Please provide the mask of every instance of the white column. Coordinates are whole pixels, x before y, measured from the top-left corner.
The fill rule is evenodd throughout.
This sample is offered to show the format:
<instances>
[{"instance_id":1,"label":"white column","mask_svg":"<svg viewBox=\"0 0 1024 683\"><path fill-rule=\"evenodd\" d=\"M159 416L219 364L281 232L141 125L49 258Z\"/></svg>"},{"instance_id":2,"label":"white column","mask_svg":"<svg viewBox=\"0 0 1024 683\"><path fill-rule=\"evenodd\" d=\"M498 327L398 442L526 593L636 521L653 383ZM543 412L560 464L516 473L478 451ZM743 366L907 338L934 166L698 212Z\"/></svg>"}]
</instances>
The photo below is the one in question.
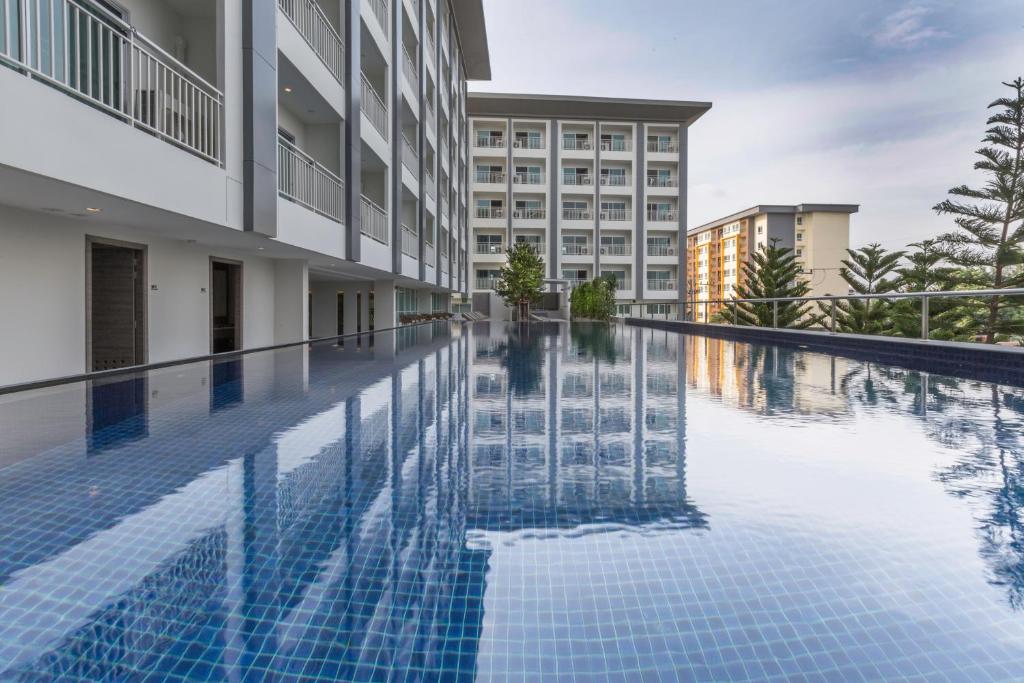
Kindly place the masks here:
<instances>
[{"instance_id":1,"label":"white column","mask_svg":"<svg viewBox=\"0 0 1024 683\"><path fill-rule=\"evenodd\" d=\"M431 300L432 290L428 289L417 290L417 311L423 313L428 313L432 312L432 298Z\"/></svg>"},{"instance_id":2,"label":"white column","mask_svg":"<svg viewBox=\"0 0 1024 683\"><path fill-rule=\"evenodd\" d=\"M308 266L306 261L286 259L274 261L275 286L274 305L274 344L281 344L304 341L308 335Z\"/></svg>"},{"instance_id":3,"label":"white column","mask_svg":"<svg viewBox=\"0 0 1024 683\"><path fill-rule=\"evenodd\" d=\"M361 285L357 290L360 295L361 305L361 310L359 313L359 321L360 319L359 330L363 333L369 333L370 307L370 299L369 295L371 288L369 282L364 285Z\"/></svg>"},{"instance_id":4,"label":"white column","mask_svg":"<svg viewBox=\"0 0 1024 683\"><path fill-rule=\"evenodd\" d=\"M339 288L338 283L327 282L325 283L315 283L311 285L312 303L312 337L332 337L338 334L338 304Z\"/></svg>"},{"instance_id":5,"label":"white column","mask_svg":"<svg viewBox=\"0 0 1024 683\"><path fill-rule=\"evenodd\" d=\"M396 312L395 285L393 280L375 280L374 285L374 327L376 331L397 326Z\"/></svg>"}]
</instances>

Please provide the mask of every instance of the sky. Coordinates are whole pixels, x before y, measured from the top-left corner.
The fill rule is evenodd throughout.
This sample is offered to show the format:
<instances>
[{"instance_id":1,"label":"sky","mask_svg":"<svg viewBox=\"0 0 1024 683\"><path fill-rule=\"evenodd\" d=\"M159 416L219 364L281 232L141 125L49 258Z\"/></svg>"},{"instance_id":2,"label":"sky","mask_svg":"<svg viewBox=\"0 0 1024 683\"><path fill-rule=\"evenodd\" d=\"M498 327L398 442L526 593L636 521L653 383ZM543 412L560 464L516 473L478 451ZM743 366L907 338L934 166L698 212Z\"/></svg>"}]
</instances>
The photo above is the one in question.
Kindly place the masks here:
<instances>
[{"instance_id":1,"label":"sky","mask_svg":"<svg viewBox=\"0 0 1024 683\"><path fill-rule=\"evenodd\" d=\"M469 83L473 91L711 101L713 108L690 128L689 228L757 204L855 203L861 206L851 223L851 247L877 242L893 250L952 228L952 221L931 211L952 186L981 180L972 167L984 133L988 103L1006 93L1000 83L1024 75L1024 0L484 0L493 80Z\"/></svg>"}]
</instances>

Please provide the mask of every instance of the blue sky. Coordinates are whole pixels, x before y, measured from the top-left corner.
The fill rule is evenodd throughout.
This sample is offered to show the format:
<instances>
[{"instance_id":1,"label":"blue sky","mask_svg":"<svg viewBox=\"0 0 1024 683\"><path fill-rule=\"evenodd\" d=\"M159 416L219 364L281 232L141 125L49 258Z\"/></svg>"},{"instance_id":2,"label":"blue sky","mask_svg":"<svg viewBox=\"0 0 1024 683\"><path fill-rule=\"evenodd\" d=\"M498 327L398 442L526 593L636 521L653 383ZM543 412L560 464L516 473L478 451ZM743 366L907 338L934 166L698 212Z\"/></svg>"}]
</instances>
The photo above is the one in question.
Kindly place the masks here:
<instances>
[{"instance_id":1,"label":"blue sky","mask_svg":"<svg viewBox=\"0 0 1024 683\"><path fill-rule=\"evenodd\" d=\"M951 221L930 211L952 185L978 180L971 169L984 129L987 103L1003 94L999 83L1024 74L1024 0L484 0L491 54L493 81L470 84L472 90L712 101L714 108L690 129L690 226L760 203L847 202L862 204L854 218L851 241L855 247L875 240L893 249L949 228Z\"/></svg>"}]
</instances>

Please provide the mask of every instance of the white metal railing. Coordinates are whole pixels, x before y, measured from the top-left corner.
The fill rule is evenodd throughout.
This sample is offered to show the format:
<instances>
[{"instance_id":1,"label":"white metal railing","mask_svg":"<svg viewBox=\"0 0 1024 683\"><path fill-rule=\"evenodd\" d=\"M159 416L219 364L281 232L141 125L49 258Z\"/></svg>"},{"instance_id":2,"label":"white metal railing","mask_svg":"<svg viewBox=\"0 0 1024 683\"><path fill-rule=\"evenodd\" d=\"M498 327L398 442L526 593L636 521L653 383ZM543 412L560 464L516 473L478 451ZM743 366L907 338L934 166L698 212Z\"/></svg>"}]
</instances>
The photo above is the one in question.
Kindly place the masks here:
<instances>
[{"instance_id":1,"label":"white metal railing","mask_svg":"<svg viewBox=\"0 0 1024 683\"><path fill-rule=\"evenodd\" d=\"M651 291L674 291L676 288L676 281L673 279L647 279L647 289Z\"/></svg>"},{"instance_id":2,"label":"white metal railing","mask_svg":"<svg viewBox=\"0 0 1024 683\"><path fill-rule=\"evenodd\" d=\"M647 210L647 220L652 221L673 221L677 220L678 213L674 210Z\"/></svg>"},{"instance_id":3,"label":"white metal railing","mask_svg":"<svg viewBox=\"0 0 1024 683\"><path fill-rule=\"evenodd\" d=\"M631 174L602 174L600 177L600 185L605 186L628 186L631 181Z\"/></svg>"},{"instance_id":4,"label":"white metal railing","mask_svg":"<svg viewBox=\"0 0 1024 683\"><path fill-rule=\"evenodd\" d=\"M425 37L425 48L427 56L427 60L428 64L433 63L436 53L436 45L433 33L431 30L427 30Z\"/></svg>"},{"instance_id":5,"label":"white metal railing","mask_svg":"<svg viewBox=\"0 0 1024 683\"><path fill-rule=\"evenodd\" d=\"M624 256L632 255L631 245L625 244L601 244L601 255Z\"/></svg>"},{"instance_id":6,"label":"white metal railing","mask_svg":"<svg viewBox=\"0 0 1024 683\"><path fill-rule=\"evenodd\" d=\"M600 147L602 151L632 151L632 141L628 139L618 140L615 139L611 140L601 140Z\"/></svg>"},{"instance_id":7,"label":"white metal railing","mask_svg":"<svg viewBox=\"0 0 1024 683\"><path fill-rule=\"evenodd\" d=\"M543 136L535 137L525 136L527 137L517 137L513 142L513 147L517 149L545 149L545 141Z\"/></svg>"},{"instance_id":8,"label":"white metal railing","mask_svg":"<svg viewBox=\"0 0 1024 683\"><path fill-rule=\"evenodd\" d=\"M531 220L537 220L546 218L546 209L542 207L538 208L521 208L513 210L513 218Z\"/></svg>"},{"instance_id":9,"label":"white metal railing","mask_svg":"<svg viewBox=\"0 0 1024 683\"><path fill-rule=\"evenodd\" d=\"M0 63L6 63L87 102L133 126L219 165L223 163L223 93L218 89L94 0L0 0Z\"/></svg>"},{"instance_id":10,"label":"white metal railing","mask_svg":"<svg viewBox=\"0 0 1024 683\"><path fill-rule=\"evenodd\" d=\"M442 191L439 203L439 213L442 218L447 218L448 216L449 202L447 198L447 193L444 189Z\"/></svg>"},{"instance_id":11,"label":"white metal railing","mask_svg":"<svg viewBox=\"0 0 1024 683\"><path fill-rule=\"evenodd\" d=\"M674 256L674 248L670 246L652 245L648 245L647 252L649 256Z\"/></svg>"},{"instance_id":12,"label":"white metal railing","mask_svg":"<svg viewBox=\"0 0 1024 683\"><path fill-rule=\"evenodd\" d=\"M562 244L562 255L590 255L590 249L589 245L567 244Z\"/></svg>"},{"instance_id":13,"label":"white metal railing","mask_svg":"<svg viewBox=\"0 0 1024 683\"><path fill-rule=\"evenodd\" d=\"M567 139L563 138L562 145L562 150L591 150L592 146L589 139Z\"/></svg>"},{"instance_id":14,"label":"white metal railing","mask_svg":"<svg viewBox=\"0 0 1024 683\"><path fill-rule=\"evenodd\" d=\"M427 130L435 135L436 135L436 113L434 107L432 98L428 97L426 101L426 110Z\"/></svg>"},{"instance_id":15,"label":"white metal railing","mask_svg":"<svg viewBox=\"0 0 1024 683\"><path fill-rule=\"evenodd\" d=\"M389 20L388 22L389 12L388 7L390 0L366 0L377 19L380 27L386 35L389 35Z\"/></svg>"},{"instance_id":16,"label":"white metal railing","mask_svg":"<svg viewBox=\"0 0 1024 683\"><path fill-rule=\"evenodd\" d=\"M344 185L342 179L308 155L283 138L279 138L278 151L278 182L280 195L317 213L338 222L342 222L344 213Z\"/></svg>"},{"instance_id":17,"label":"white metal railing","mask_svg":"<svg viewBox=\"0 0 1024 683\"><path fill-rule=\"evenodd\" d=\"M361 233L373 239L386 244L390 243L388 232L387 219L387 212L365 196L361 196L360 215L360 229Z\"/></svg>"},{"instance_id":18,"label":"white metal railing","mask_svg":"<svg viewBox=\"0 0 1024 683\"><path fill-rule=\"evenodd\" d=\"M418 153L414 144L403 134L402 137L402 162L414 175L418 173L419 159Z\"/></svg>"},{"instance_id":19,"label":"white metal railing","mask_svg":"<svg viewBox=\"0 0 1024 683\"><path fill-rule=\"evenodd\" d=\"M388 110L386 104L363 74L361 84L361 108L363 112L374 127L382 135L385 140L388 140L388 133L387 116Z\"/></svg>"},{"instance_id":20,"label":"white metal railing","mask_svg":"<svg viewBox=\"0 0 1024 683\"><path fill-rule=\"evenodd\" d=\"M675 142L661 141L647 141L647 152L666 153L674 153L678 151L678 146Z\"/></svg>"},{"instance_id":21,"label":"white metal railing","mask_svg":"<svg viewBox=\"0 0 1024 683\"><path fill-rule=\"evenodd\" d=\"M433 244L426 243L424 246L424 262L429 265L433 266L435 262L435 248Z\"/></svg>"},{"instance_id":22,"label":"white metal railing","mask_svg":"<svg viewBox=\"0 0 1024 683\"><path fill-rule=\"evenodd\" d=\"M505 148L505 140L503 136L480 135L475 137L474 146L480 148Z\"/></svg>"},{"instance_id":23,"label":"white metal railing","mask_svg":"<svg viewBox=\"0 0 1024 683\"><path fill-rule=\"evenodd\" d=\"M567 186L592 185L592 176L588 174L564 173L562 177L562 184Z\"/></svg>"},{"instance_id":24,"label":"white metal railing","mask_svg":"<svg viewBox=\"0 0 1024 683\"><path fill-rule=\"evenodd\" d=\"M344 43L342 38L315 0L278 0L278 5L291 22L336 79L344 84Z\"/></svg>"},{"instance_id":25,"label":"white metal railing","mask_svg":"<svg viewBox=\"0 0 1024 683\"><path fill-rule=\"evenodd\" d=\"M475 214L477 218L484 218L499 219L504 217L505 213L503 207L477 207Z\"/></svg>"},{"instance_id":26,"label":"white metal railing","mask_svg":"<svg viewBox=\"0 0 1024 683\"><path fill-rule=\"evenodd\" d=\"M425 168L425 180L424 182L428 196L436 198L436 182L429 165Z\"/></svg>"},{"instance_id":27,"label":"white metal railing","mask_svg":"<svg viewBox=\"0 0 1024 683\"><path fill-rule=\"evenodd\" d=\"M474 253L480 255L503 254L505 250L503 244L499 243L476 242L475 244Z\"/></svg>"},{"instance_id":28,"label":"white metal railing","mask_svg":"<svg viewBox=\"0 0 1024 683\"><path fill-rule=\"evenodd\" d=\"M413 89L418 95L419 89L419 77L416 60L408 53L407 49L403 44L402 51L403 56L402 63L403 74Z\"/></svg>"},{"instance_id":29,"label":"white metal railing","mask_svg":"<svg viewBox=\"0 0 1024 683\"><path fill-rule=\"evenodd\" d=\"M647 183L648 187L652 187L669 188L678 186L678 178L670 176L647 176Z\"/></svg>"},{"instance_id":30,"label":"white metal railing","mask_svg":"<svg viewBox=\"0 0 1024 683\"><path fill-rule=\"evenodd\" d=\"M545 183L545 174L540 172L536 172L534 173L516 173L513 177L513 182L520 184L531 184L536 185Z\"/></svg>"},{"instance_id":31,"label":"white metal railing","mask_svg":"<svg viewBox=\"0 0 1024 683\"><path fill-rule=\"evenodd\" d=\"M585 209L567 209L563 208L562 213L562 218L565 220L592 220L592 211Z\"/></svg>"},{"instance_id":32,"label":"white metal railing","mask_svg":"<svg viewBox=\"0 0 1024 683\"><path fill-rule=\"evenodd\" d=\"M476 171L474 175L474 181L478 183L499 184L505 183L506 175L504 172L492 172Z\"/></svg>"},{"instance_id":33,"label":"white metal railing","mask_svg":"<svg viewBox=\"0 0 1024 683\"><path fill-rule=\"evenodd\" d=\"M413 257L419 257L419 238L418 234L414 229L403 223L401 226L401 250L403 254Z\"/></svg>"},{"instance_id":34,"label":"white metal railing","mask_svg":"<svg viewBox=\"0 0 1024 683\"><path fill-rule=\"evenodd\" d=\"M601 220L612 221L624 221L631 220L632 216L632 211L629 209L603 209L600 213Z\"/></svg>"},{"instance_id":35,"label":"white metal railing","mask_svg":"<svg viewBox=\"0 0 1024 683\"><path fill-rule=\"evenodd\" d=\"M518 240L516 242L525 243L532 247L537 254L543 255L545 252L545 246L543 242L538 240Z\"/></svg>"},{"instance_id":36,"label":"white metal railing","mask_svg":"<svg viewBox=\"0 0 1024 683\"><path fill-rule=\"evenodd\" d=\"M568 282L570 287L577 287L585 283L590 282L590 278L561 278Z\"/></svg>"},{"instance_id":37,"label":"white metal railing","mask_svg":"<svg viewBox=\"0 0 1024 683\"><path fill-rule=\"evenodd\" d=\"M475 280L475 289L482 290L493 289L498 279L499 278L493 277L488 277L484 278L478 277Z\"/></svg>"}]
</instances>

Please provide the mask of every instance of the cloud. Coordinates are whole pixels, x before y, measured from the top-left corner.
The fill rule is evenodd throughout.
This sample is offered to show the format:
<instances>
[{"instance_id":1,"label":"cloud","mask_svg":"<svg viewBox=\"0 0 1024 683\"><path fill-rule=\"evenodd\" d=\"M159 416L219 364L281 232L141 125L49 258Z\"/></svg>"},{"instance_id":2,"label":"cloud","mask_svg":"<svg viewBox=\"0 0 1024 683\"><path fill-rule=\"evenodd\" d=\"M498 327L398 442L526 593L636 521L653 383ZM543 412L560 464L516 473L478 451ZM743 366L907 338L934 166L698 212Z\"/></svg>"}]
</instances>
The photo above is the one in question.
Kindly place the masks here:
<instances>
[{"instance_id":1,"label":"cloud","mask_svg":"<svg viewBox=\"0 0 1024 683\"><path fill-rule=\"evenodd\" d=\"M927 20L933 9L921 5L910 4L895 12L884 17L878 30L873 33L872 38L876 45L884 48L909 50L916 48L932 41L950 37L948 32L929 24Z\"/></svg>"}]
</instances>

